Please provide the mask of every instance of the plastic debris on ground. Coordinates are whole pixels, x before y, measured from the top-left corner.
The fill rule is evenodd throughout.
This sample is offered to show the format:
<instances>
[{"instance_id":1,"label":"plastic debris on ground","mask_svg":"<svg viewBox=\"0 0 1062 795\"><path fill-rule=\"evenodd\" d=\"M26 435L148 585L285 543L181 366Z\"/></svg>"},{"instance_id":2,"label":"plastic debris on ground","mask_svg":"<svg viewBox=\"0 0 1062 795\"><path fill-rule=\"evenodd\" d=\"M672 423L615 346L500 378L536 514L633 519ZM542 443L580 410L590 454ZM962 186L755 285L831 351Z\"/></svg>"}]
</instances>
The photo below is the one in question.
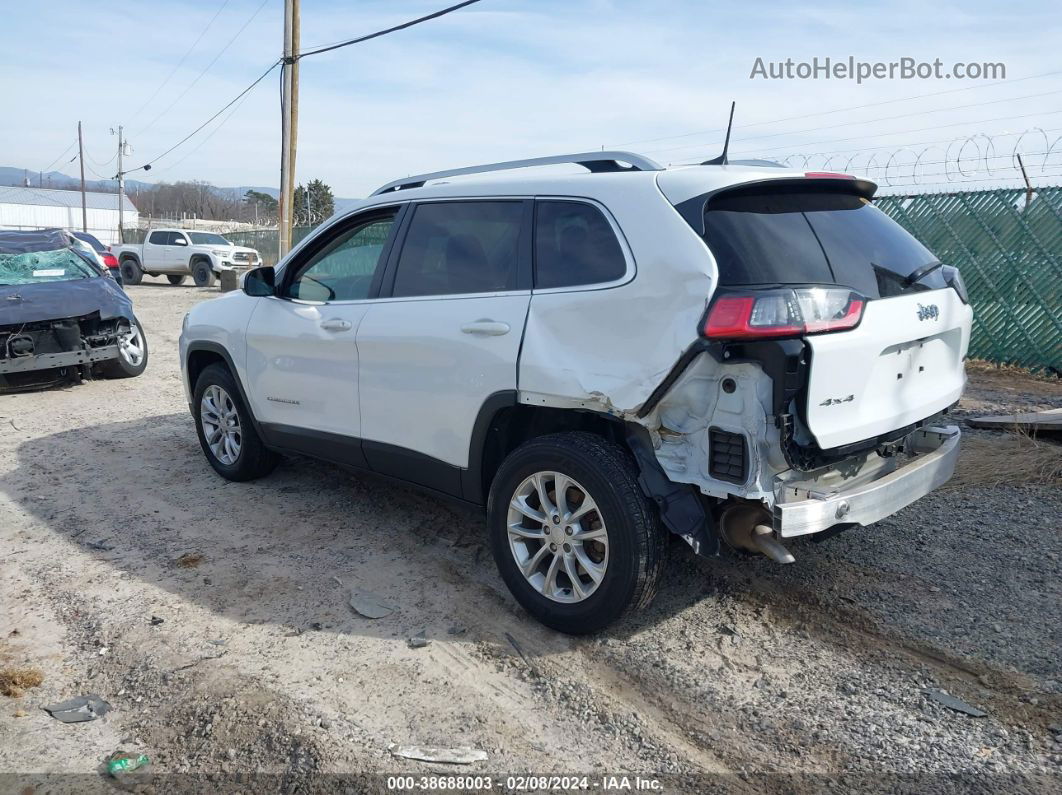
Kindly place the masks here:
<instances>
[{"instance_id":1,"label":"plastic debris on ground","mask_svg":"<svg viewBox=\"0 0 1062 795\"><path fill-rule=\"evenodd\" d=\"M41 708L54 718L65 723L76 723L94 720L106 714L111 708L109 704L96 694L89 694Z\"/></svg>"},{"instance_id":2,"label":"plastic debris on ground","mask_svg":"<svg viewBox=\"0 0 1062 795\"><path fill-rule=\"evenodd\" d=\"M399 746L392 744L388 750L397 757L419 761L450 764L459 764L463 765L486 761L488 757L485 751L468 747L441 748L437 747L411 746Z\"/></svg>"},{"instance_id":3,"label":"plastic debris on ground","mask_svg":"<svg viewBox=\"0 0 1062 795\"><path fill-rule=\"evenodd\" d=\"M121 751L116 751L109 756L106 761L107 771L110 775L116 777L124 773L128 773L145 767L150 764L149 758L143 754L133 754Z\"/></svg>"},{"instance_id":4,"label":"plastic debris on ground","mask_svg":"<svg viewBox=\"0 0 1062 795\"><path fill-rule=\"evenodd\" d=\"M360 615L366 618L373 619L383 618L391 614L396 608L378 595L368 592L353 592L349 599L349 605Z\"/></svg>"},{"instance_id":5,"label":"plastic debris on ground","mask_svg":"<svg viewBox=\"0 0 1062 795\"><path fill-rule=\"evenodd\" d=\"M987 716L987 712L973 706L941 690L932 688L924 688L923 693L933 700L952 710L966 714L973 717L983 717Z\"/></svg>"}]
</instances>

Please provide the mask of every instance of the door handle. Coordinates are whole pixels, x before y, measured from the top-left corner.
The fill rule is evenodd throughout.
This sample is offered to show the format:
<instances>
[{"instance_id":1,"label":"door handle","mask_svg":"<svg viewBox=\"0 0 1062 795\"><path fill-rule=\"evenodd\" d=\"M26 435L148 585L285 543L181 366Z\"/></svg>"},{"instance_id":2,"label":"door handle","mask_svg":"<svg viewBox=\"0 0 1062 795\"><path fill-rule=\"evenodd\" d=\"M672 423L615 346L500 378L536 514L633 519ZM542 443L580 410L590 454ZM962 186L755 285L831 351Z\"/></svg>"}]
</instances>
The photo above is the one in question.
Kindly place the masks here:
<instances>
[{"instance_id":1,"label":"door handle","mask_svg":"<svg viewBox=\"0 0 1062 795\"><path fill-rule=\"evenodd\" d=\"M474 322L468 323L461 326L462 333L489 336L500 336L508 333L512 329L508 323L485 319L481 319Z\"/></svg>"},{"instance_id":2,"label":"door handle","mask_svg":"<svg viewBox=\"0 0 1062 795\"><path fill-rule=\"evenodd\" d=\"M325 330L332 331L344 331L352 329L352 322L338 318L326 319L320 323L320 327Z\"/></svg>"}]
</instances>

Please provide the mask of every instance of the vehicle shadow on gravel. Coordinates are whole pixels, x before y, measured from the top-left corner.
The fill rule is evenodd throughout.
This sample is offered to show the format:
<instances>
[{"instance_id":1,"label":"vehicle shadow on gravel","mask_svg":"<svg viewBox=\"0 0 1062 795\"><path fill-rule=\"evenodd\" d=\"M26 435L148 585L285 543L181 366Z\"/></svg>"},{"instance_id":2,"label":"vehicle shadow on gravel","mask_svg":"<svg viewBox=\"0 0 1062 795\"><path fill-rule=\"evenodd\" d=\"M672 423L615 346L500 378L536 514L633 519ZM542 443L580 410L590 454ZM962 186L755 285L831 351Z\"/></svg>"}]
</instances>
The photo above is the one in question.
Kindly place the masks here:
<instances>
[{"instance_id":1,"label":"vehicle shadow on gravel","mask_svg":"<svg viewBox=\"0 0 1062 795\"><path fill-rule=\"evenodd\" d=\"M513 643L520 655L550 654L578 643L540 627L522 612L504 588L488 549L484 519L476 512L368 475L352 474L308 459L287 458L270 477L251 483L230 483L217 476L203 459L189 415L177 413L56 433L24 442L17 450L18 467L0 480L0 488L40 521L114 567L237 623L274 624L289 632L324 631L399 638L421 633L454 641L492 639ZM1056 618L1060 611L1058 561L1062 539L1049 517L1062 514L1062 498L1046 489L994 489L937 493L871 529L851 531L821 544L792 543L797 564L785 567L728 552L718 559L700 559L677 541L655 604L598 635L629 641L696 606L704 638L713 642L739 631L730 603L764 613L777 630L809 634L833 644L882 645L973 676L1021 677L1014 686L1058 693ZM347 604L352 591L373 593L396 608L392 615L377 621L360 618ZM218 631L238 633L238 625L224 625Z\"/></svg>"}]
</instances>

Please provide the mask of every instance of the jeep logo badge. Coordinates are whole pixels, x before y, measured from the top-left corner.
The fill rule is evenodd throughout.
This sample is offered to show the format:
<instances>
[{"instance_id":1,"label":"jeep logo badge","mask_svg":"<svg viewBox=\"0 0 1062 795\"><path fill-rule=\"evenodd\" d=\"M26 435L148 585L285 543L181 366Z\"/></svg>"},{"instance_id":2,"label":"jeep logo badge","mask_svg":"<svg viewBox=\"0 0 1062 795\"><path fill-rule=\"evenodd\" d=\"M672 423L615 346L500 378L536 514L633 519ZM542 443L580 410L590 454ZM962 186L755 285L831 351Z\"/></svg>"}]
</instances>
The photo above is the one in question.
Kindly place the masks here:
<instances>
[{"instance_id":1,"label":"jeep logo badge","mask_svg":"<svg viewBox=\"0 0 1062 795\"><path fill-rule=\"evenodd\" d=\"M939 316L939 307L935 304L931 304L927 306L918 303L918 318L920 321L924 321L928 319L937 319Z\"/></svg>"}]
</instances>

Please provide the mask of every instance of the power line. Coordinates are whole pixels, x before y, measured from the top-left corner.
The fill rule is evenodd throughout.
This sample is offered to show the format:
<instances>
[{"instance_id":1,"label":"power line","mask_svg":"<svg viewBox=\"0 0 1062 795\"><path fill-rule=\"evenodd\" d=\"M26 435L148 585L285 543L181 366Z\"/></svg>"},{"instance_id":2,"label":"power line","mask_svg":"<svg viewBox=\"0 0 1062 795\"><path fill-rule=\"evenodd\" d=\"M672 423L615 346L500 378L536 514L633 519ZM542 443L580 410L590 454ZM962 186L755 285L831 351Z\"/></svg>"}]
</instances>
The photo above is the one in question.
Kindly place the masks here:
<instances>
[{"instance_id":1,"label":"power line","mask_svg":"<svg viewBox=\"0 0 1062 795\"><path fill-rule=\"evenodd\" d=\"M162 82L141 106L132 116L129 121L135 121L140 114L155 98L159 93L169 82L213 25L222 12L227 6L230 0L223 0L221 5L193 43L192 44Z\"/></svg>"},{"instance_id":2,"label":"power line","mask_svg":"<svg viewBox=\"0 0 1062 795\"><path fill-rule=\"evenodd\" d=\"M445 8L427 15L408 21L395 26L356 38L302 52L296 57L299 59L360 43L411 27L440 17L476 3L481 0L465 0L465 1Z\"/></svg>"},{"instance_id":3,"label":"power line","mask_svg":"<svg viewBox=\"0 0 1062 795\"><path fill-rule=\"evenodd\" d=\"M844 122L826 127L809 128L801 130L778 132L765 135L742 139L742 144L752 141L788 135L797 135L809 132L816 132L821 130L875 123L931 114L931 113L952 111L1008 102L1014 102L1062 93L1062 88L1050 91L1018 97L1000 99L957 106L938 108L886 117L856 121ZM701 144L690 144L648 151L645 153L663 152L696 147Z\"/></svg>"},{"instance_id":4,"label":"power line","mask_svg":"<svg viewBox=\"0 0 1062 795\"><path fill-rule=\"evenodd\" d=\"M213 66L259 14L269 0L262 0L261 3L243 25L210 62L184 90L177 98L160 113L144 128L138 131L136 135L142 135L152 128L157 121L165 115L185 97L188 93Z\"/></svg>"},{"instance_id":5,"label":"power line","mask_svg":"<svg viewBox=\"0 0 1062 795\"><path fill-rule=\"evenodd\" d=\"M51 171L51 168L57 164L73 147L77 145L77 140L75 139L66 149L47 166L39 171L43 172Z\"/></svg>"},{"instance_id":6,"label":"power line","mask_svg":"<svg viewBox=\"0 0 1062 795\"><path fill-rule=\"evenodd\" d=\"M857 110L954 93L1010 84L1062 74L1062 70L1057 70L1027 77L951 89L854 106L846 107L806 114L762 121L741 125L736 125L733 129L746 129L754 127ZM618 148L641 143L652 143L714 133L723 132L725 128L712 129L647 139L642 139L616 144L612 148Z\"/></svg>"},{"instance_id":7,"label":"power line","mask_svg":"<svg viewBox=\"0 0 1062 795\"><path fill-rule=\"evenodd\" d=\"M825 143L831 143L878 138L882 137L940 129L946 127L965 125L973 125L1043 116L1062 113L1062 109L1027 114L970 121L963 121L945 124L940 124L929 127L867 135L860 135L836 139L826 139L796 144L785 144L777 146L744 151L741 155L748 156L758 152L773 151L801 146L808 146ZM888 145L879 145L878 149Z\"/></svg>"},{"instance_id":8,"label":"power line","mask_svg":"<svg viewBox=\"0 0 1062 795\"><path fill-rule=\"evenodd\" d=\"M249 94L244 94L244 96L233 106L231 110L212 131L205 136L201 142L175 162L164 168L163 171L167 171L175 168L197 152L237 113L239 109L246 100Z\"/></svg>"},{"instance_id":9,"label":"power line","mask_svg":"<svg viewBox=\"0 0 1062 795\"><path fill-rule=\"evenodd\" d=\"M135 171L152 165L176 149L203 129L230 107L247 94L282 62L278 59L267 68L261 75L229 102L194 130L168 149L143 165L126 171Z\"/></svg>"}]
</instances>

